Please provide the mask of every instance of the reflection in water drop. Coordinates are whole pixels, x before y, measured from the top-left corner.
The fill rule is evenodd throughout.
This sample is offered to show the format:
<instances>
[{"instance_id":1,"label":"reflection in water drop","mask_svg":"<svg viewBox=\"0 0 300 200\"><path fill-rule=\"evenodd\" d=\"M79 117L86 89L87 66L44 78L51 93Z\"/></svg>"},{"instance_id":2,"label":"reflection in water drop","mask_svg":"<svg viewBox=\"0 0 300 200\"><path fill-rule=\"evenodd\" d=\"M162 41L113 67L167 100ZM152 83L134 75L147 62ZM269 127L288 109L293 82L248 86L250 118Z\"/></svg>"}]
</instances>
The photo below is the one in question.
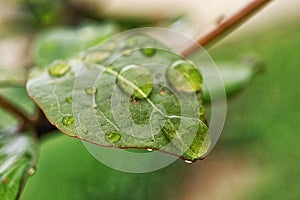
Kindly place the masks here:
<instances>
[{"instance_id":1,"label":"reflection in water drop","mask_svg":"<svg viewBox=\"0 0 300 200\"><path fill-rule=\"evenodd\" d=\"M65 99L67 103L72 103L73 100L71 96L70 96Z\"/></svg>"},{"instance_id":2,"label":"reflection in water drop","mask_svg":"<svg viewBox=\"0 0 300 200\"><path fill-rule=\"evenodd\" d=\"M142 48L144 49L140 49L141 53L146 56L151 57L155 55L157 51L155 48Z\"/></svg>"},{"instance_id":3,"label":"reflection in water drop","mask_svg":"<svg viewBox=\"0 0 300 200\"><path fill-rule=\"evenodd\" d=\"M62 119L62 121L63 125L67 126L73 124L74 120L74 117L72 115L68 114L66 114Z\"/></svg>"},{"instance_id":4,"label":"reflection in water drop","mask_svg":"<svg viewBox=\"0 0 300 200\"><path fill-rule=\"evenodd\" d=\"M116 143L117 142L121 139L121 135L117 132L110 132L112 133L107 133L106 132L105 137L107 140L108 141L112 143Z\"/></svg>"},{"instance_id":5,"label":"reflection in water drop","mask_svg":"<svg viewBox=\"0 0 300 200\"><path fill-rule=\"evenodd\" d=\"M175 62L174 62L167 72L167 76L168 80L170 83L176 90L186 92L197 92L201 90L202 86L202 77L198 70L190 63L186 61L180 60Z\"/></svg>"}]
</instances>

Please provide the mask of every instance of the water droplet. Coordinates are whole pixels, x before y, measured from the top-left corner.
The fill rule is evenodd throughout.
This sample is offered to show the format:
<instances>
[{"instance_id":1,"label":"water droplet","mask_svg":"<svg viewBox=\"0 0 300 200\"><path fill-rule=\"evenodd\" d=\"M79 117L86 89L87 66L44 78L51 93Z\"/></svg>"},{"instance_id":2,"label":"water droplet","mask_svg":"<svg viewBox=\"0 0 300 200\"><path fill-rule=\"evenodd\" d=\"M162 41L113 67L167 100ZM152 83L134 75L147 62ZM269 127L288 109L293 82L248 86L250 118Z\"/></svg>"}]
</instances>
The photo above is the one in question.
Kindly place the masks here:
<instances>
[{"instance_id":1,"label":"water droplet","mask_svg":"<svg viewBox=\"0 0 300 200\"><path fill-rule=\"evenodd\" d=\"M57 61L55 62L49 67L48 71L51 76L60 77L65 75L71 68L71 66L67 63L63 61Z\"/></svg>"},{"instance_id":2,"label":"water droplet","mask_svg":"<svg viewBox=\"0 0 300 200\"><path fill-rule=\"evenodd\" d=\"M85 91L86 93L91 95L96 93L97 92L97 88L93 86L91 87L89 87L85 89Z\"/></svg>"},{"instance_id":3,"label":"water droplet","mask_svg":"<svg viewBox=\"0 0 300 200\"><path fill-rule=\"evenodd\" d=\"M31 176L35 174L36 170L34 167L30 167L29 171L28 172L29 176Z\"/></svg>"},{"instance_id":4,"label":"water droplet","mask_svg":"<svg viewBox=\"0 0 300 200\"><path fill-rule=\"evenodd\" d=\"M147 148L147 151L152 152L154 150L151 148Z\"/></svg>"},{"instance_id":5,"label":"water droplet","mask_svg":"<svg viewBox=\"0 0 300 200\"><path fill-rule=\"evenodd\" d=\"M122 69L118 78L118 85L129 95L133 98L143 99L148 97L152 91L154 85L153 83L153 79L151 73L147 68L135 65L128 65Z\"/></svg>"},{"instance_id":6,"label":"water droplet","mask_svg":"<svg viewBox=\"0 0 300 200\"><path fill-rule=\"evenodd\" d=\"M121 138L121 135L117 132L110 132L112 133L107 133L106 132L105 137L109 142L114 143L118 142Z\"/></svg>"},{"instance_id":7,"label":"water droplet","mask_svg":"<svg viewBox=\"0 0 300 200\"><path fill-rule=\"evenodd\" d=\"M74 117L72 115L68 114L66 114L62 119L62 121L63 125L67 126L73 124L74 120Z\"/></svg>"},{"instance_id":8,"label":"water droplet","mask_svg":"<svg viewBox=\"0 0 300 200\"><path fill-rule=\"evenodd\" d=\"M153 48L142 48L144 49L140 49L141 53L146 56L151 57L155 55L157 51L157 49Z\"/></svg>"},{"instance_id":9,"label":"water droplet","mask_svg":"<svg viewBox=\"0 0 300 200\"><path fill-rule=\"evenodd\" d=\"M185 160L184 159L185 163L190 164L194 162L190 160L189 160Z\"/></svg>"},{"instance_id":10,"label":"water droplet","mask_svg":"<svg viewBox=\"0 0 300 200\"><path fill-rule=\"evenodd\" d=\"M67 103L72 103L73 100L71 96L70 96L65 99Z\"/></svg>"},{"instance_id":11,"label":"water droplet","mask_svg":"<svg viewBox=\"0 0 300 200\"><path fill-rule=\"evenodd\" d=\"M190 92L197 92L201 90L202 86L202 77L198 70L189 62L183 60L179 60L179 61L174 62L167 72L167 77L170 83L175 89L179 91Z\"/></svg>"}]
</instances>

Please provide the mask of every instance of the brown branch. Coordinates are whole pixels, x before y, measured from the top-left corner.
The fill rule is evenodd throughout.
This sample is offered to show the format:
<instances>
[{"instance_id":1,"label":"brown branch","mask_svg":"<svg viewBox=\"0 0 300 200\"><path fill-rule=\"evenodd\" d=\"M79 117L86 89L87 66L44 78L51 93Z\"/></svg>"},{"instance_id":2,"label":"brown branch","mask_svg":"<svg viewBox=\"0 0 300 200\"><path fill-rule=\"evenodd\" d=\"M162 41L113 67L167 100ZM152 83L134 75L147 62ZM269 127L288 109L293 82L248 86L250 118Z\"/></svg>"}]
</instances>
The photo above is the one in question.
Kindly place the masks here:
<instances>
[{"instance_id":1,"label":"brown branch","mask_svg":"<svg viewBox=\"0 0 300 200\"><path fill-rule=\"evenodd\" d=\"M14 115L21 120L24 124L32 122L32 120L19 108L7 100L7 99L0 95L0 107L1 107L9 112Z\"/></svg>"},{"instance_id":2,"label":"brown branch","mask_svg":"<svg viewBox=\"0 0 300 200\"><path fill-rule=\"evenodd\" d=\"M201 46L206 46L215 41L222 36L226 35L227 34L232 30L240 25L261 9L268 3L272 1L270 0L254 0L254 1L250 3L242 9L240 10L236 13L226 19L222 20L218 25L207 33L205 34L197 40L197 43ZM198 45L192 45L186 49L180 54L183 56L187 56L192 53L196 50L198 49Z\"/></svg>"}]
</instances>

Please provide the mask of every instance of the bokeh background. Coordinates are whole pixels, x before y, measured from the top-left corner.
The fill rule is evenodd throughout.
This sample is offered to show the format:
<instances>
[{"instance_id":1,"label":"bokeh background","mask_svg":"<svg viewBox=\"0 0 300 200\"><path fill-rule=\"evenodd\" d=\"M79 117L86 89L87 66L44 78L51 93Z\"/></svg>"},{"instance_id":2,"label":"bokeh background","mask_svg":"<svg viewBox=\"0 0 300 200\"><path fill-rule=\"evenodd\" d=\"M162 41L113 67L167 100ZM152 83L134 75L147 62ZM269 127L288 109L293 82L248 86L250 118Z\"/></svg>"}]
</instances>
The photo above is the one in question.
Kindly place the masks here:
<instances>
[{"instance_id":1,"label":"bokeh background","mask_svg":"<svg viewBox=\"0 0 300 200\"><path fill-rule=\"evenodd\" d=\"M299 125L300 117L300 86L300 0L278 0L272 2L265 9L220 42L207 50L216 63L235 60L244 54L257 54L265 64L266 68L262 73L258 74L247 88L229 99L227 117L224 130L214 150L203 161L188 165L180 160L164 169L155 172L144 174L129 174L113 170L101 164L86 151L80 141L68 137L60 133L54 133L44 138L40 147L39 161L35 175L30 178L21 197L22 200L39 199L149 199L196 200L217 199L229 200L252 199L279 200L283 199L294 200L300 199L300 147ZM131 18L154 19L159 22L174 15L187 15L188 23L174 27L192 37L196 37L208 28L214 25L220 17L229 15L249 1L227 0L222 2L215 0L211 1L183 0L170 0L166 1L150 0L139 1L135 0L88 1L77 0L73 2L101 10L101 15L114 18ZM31 38L15 31L12 34L6 30L10 27L10 20L22 17L22 13L16 10L17 5L16 1L10 1L0 0L0 59L13 68L24 68L31 62L28 50L28 45Z\"/></svg>"}]
</instances>

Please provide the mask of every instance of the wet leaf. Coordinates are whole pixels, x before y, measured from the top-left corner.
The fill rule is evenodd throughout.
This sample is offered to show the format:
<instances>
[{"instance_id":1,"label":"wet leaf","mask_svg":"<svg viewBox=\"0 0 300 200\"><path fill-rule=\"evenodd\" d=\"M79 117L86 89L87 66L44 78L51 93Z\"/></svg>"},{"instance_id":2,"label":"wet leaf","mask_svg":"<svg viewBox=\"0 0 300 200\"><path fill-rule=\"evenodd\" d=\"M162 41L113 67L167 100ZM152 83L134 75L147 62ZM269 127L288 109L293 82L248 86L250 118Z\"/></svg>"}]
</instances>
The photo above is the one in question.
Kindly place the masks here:
<instances>
[{"instance_id":1,"label":"wet leaf","mask_svg":"<svg viewBox=\"0 0 300 200\"><path fill-rule=\"evenodd\" d=\"M0 132L0 195L1 199L6 200L16 200L22 190L25 183L27 179L30 175L34 173L34 166L36 162L37 157L36 152L36 146L35 142L33 138L33 134L29 132L15 133L13 129L2 129Z\"/></svg>"},{"instance_id":2,"label":"wet leaf","mask_svg":"<svg viewBox=\"0 0 300 200\"><path fill-rule=\"evenodd\" d=\"M66 73L58 77L52 76L47 69L39 75L32 77L27 84L28 93L45 113L51 123L67 135L95 143L102 146L125 148L138 148L160 150L181 157L186 160L194 161L201 158L208 150L210 142L207 132L208 130L201 97L201 83L190 83L191 79L180 71L176 76L182 76L181 83L185 85L183 90L179 90L171 84L169 79L173 80L174 73L167 75L173 63L183 59L179 56L162 49L167 49L163 45L148 36L136 35L117 41L110 40L101 45L89 49L83 56L64 61L72 68ZM202 81L200 72L198 71L197 80ZM151 57L148 51L150 47L156 49L156 51L151 50ZM67 97L72 97L72 102L65 101ZM146 55L142 48L147 49Z\"/></svg>"}]
</instances>

